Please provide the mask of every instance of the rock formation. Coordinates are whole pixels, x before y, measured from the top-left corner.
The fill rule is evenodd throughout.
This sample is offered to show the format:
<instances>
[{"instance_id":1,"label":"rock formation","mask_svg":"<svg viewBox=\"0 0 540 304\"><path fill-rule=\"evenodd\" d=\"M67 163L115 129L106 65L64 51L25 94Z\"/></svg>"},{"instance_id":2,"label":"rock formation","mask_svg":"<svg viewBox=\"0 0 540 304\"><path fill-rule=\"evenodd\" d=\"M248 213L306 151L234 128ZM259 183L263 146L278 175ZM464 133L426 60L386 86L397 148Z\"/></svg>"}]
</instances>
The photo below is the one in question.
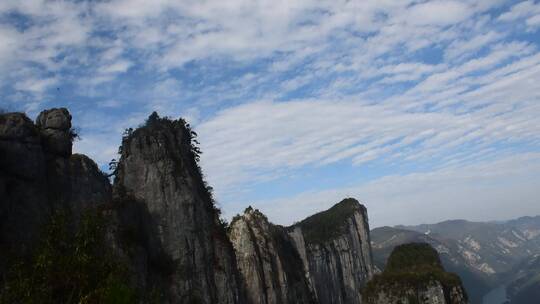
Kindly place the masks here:
<instances>
[{"instance_id":1,"label":"rock formation","mask_svg":"<svg viewBox=\"0 0 540 304\"><path fill-rule=\"evenodd\" d=\"M229 227L221 221L219 210L215 207L210 188L205 183L198 165L199 151L194 138L195 134L184 120L170 120L153 113L142 127L126 132L119 150L120 158L113 171L114 187L93 161L84 155L72 154L72 142L76 135L72 128L70 112L62 108L42 111L34 123L23 113L0 114L0 302L18 298L18 290L30 297L44 293L48 303L65 302L74 295L70 291L77 290L80 300L97 302L111 295L124 295L122 299L137 299L142 303L247 303L260 304L314 303L357 304L364 303L360 291L374 275L366 208L353 199L346 199L326 211L313 215L290 227L275 226L260 212L249 207L241 216L235 217ZM78 232L80 227L104 227L86 231L91 238L72 231L67 239L51 238L65 244L102 244L93 248L84 248L85 255L81 259L78 245L58 246L47 242L57 255L49 255L49 261L62 260L63 252L57 248L70 248L70 260L66 265L76 265L74 277L69 269L68 278L78 278L80 266L91 267L90 260L100 266L91 284L80 287L56 279L55 292L49 292L48 279L54 280L58 266L53 265L50 277L41 278L38 293L30 295L25 289L31 282L20 276L6 275L8 267L23 261L29 265L22 273L27 274L33 270L36 251L45 226L58 211L66 211L69 216L68 228ZM461 304L464 295L459 284L449 285L446 280L428 280L424 285L406 285L405 295L434 299L424 303L444 303ZM393 292L377 292L375 297L368 297L369 303L381 303L394 297ZM86 210L95 210L95 224L86 220ZM118 261L118 267L108 267ZM373 291L379 286L376 279ZM102 257L107 263L99 263Z\"/></svg>"},{"instance_id":2,"label":"rock formation","mask_svg":"<svg viewBox=\"0 0 540 304\"><path fill-rule=\"evenodd\" d=\"M127 199L129 204L143 208L144 212L138 212L140 222L130 226L139 229L135 234L147 236L144 242L145 255L151 260L159 262L168 261L163 267L166 273L165 283L166 299L172 303L237 303L242 301L241 289L233 250L213 203L212 197L203 180L196 159L196 149L192 144L192 132L183 120L173 120L159 118L155 112L148 119L145 125L137 129L123 139L121 150L121 156L117 166L114 187L115 196L120 199ZM124 217L123 225L132 220Z\"/></svg>"},{"instance_id":3,"label":"rock formation","mask_svg":"<svg viewBox=\"0 0 540 304\"><path fill-rule=\"evenodd\" d=\"M229 234L235 248L239 268L247 285L248 300L252 303L304 303L314 301L318 303L362 303L360 290L373 275L373 270L366 209L354 199L346 199L326 211L312 216L295 225L285 228L270 224L259 211L248 208L242 216L234 217ZM291 295L291 283L294 279L297 291L296 295ZM302 279L296 279L300 273ZM310 295L306 296L308 290Z\"/></svg>"},{"instance_id":4,"label":"rock formation","mask_svg":"<svg viewBox=\"0 0 540 304\"><path fill-rule=\"evenodd\" d=\"M19 257L27 255L35 246L40 228L56 210L61 208L69 210L76 219L86 206L108 202L111 198L111 187L107 177L102 174L94 162L85 156L72 153L71 145L74 134L71 128L71 116L65 108L41 111L35 124L23 113L8 113L0 115L0 246L0 278L5 269L4 263L11 257Z\"/></svg>"},{"instance_id":5,"label":"rock formation","mask_svg":"<svg viewBox=\"0 0 540 304\"><path fill-rule=\"evenodd\" d=\"M289 227L289 232L302 259L305 270L317 299L318 303L362 303L360 293L361 289L373 275L373 266L371 252L368 221L366 208L354 199L349 198L342 201L328 210L309 217L297 224Z\"/></svg>"},{"instance_id":6,"label":"rock formation","mask_svg":"<svg viewBox=\"0 0 540 304\"><path fill-rule=\"evenodd\" d=\"M245 283L248 303L274 304L293 303L314 303L313 295L304 271L302 261L288 234L283 227L271 224L262 213L250 207L245 210L244 215L235 217L230 225L229 236L236 252L237 264Z\"/></svg>"},{"instance_id":7,"label":"rock formation","mask_svg":"<svg viewBox=\"0 0 540 304\"><path fill-rule=\"evenodd\" d=\"M462 286L461 280L457 275L445 272L436 250L426 243L411 243L398 246L394 249L389 258L385 269L382 274L376 275L367 285L363 291L363 296L367 304L464 304L468 303L467 296Z\"/></svg>"}]
</instances>

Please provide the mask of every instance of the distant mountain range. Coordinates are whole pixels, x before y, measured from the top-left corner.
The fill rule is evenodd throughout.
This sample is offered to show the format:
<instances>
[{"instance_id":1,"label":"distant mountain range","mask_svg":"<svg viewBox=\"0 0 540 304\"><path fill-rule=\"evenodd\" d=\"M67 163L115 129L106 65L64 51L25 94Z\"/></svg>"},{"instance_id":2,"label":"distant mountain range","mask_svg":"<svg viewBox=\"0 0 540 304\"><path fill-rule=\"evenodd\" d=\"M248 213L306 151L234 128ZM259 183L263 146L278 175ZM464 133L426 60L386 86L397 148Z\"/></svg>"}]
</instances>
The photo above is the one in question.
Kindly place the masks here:
<instances>
[{"instance_id":1,"label":"distant mountain range","mask_svg":"<svg viewBox=\"0 0 540 304\"><path fill-rule=\"evenodd\" d=\"M482 297L490 290L502 284L509 286L509 296L512 304L530 303L520 298L521 292L539 282L540 267L533 268L529 266L540 264L537 257L540 252L540 216L534 217L523 217L513 220L501 222L471 222L463 220L452 220L434 224L424 224L416 226L401 226L376 228L371 231L371 239L375 266L381 270L385 267L384 263L395 246L412 242L426 242L433 246L439 253L444 266L447 270L457 273L462 279L472 304L482 303Z\"/></svg>"}]
</instances>

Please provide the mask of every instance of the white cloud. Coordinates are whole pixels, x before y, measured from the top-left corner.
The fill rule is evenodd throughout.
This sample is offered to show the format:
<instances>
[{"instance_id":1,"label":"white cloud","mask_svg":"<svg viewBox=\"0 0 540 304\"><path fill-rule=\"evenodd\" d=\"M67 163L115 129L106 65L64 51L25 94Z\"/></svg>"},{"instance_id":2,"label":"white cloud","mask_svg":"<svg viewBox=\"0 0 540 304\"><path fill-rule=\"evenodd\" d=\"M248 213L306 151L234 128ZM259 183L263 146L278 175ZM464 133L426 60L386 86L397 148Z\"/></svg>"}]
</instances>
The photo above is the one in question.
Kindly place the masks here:
<instances>
[{"instance_id":1,"label":"white cloud","mask_svg":"<svg viewBox=\"0 0 540 304\"><path fill-rule=\"evenodd\" d=\"M180 67L189 61L219 58L247 61L268 57L280 52L288 52L288 58L301 58L309 53L325 58L332 52L345 50L332 50L335 46L332 40L338 37L347 52L337 58L344 69L364 70L376 58L393 52L403 44L412 52L454 38L456 29L441 29L440 26L454 25L499 3L501 1L458 1L440 0L417 3L413 1L277 1L264 0L254 1L175 1L163 0L150 2L118 0L96 3L92 2L36 1L10 1L3 3L2 11L18 12L33 18L35 25L15 35L24 47L0 51L0 56L9 51L11 61L36 63L45 67L45 71L35 71L35 73L58 72L68 69L80 67L86 85L97 85L118 79L119 75L133 65L141 65L150 70L163 72ZM461 46L462 51L470 51L482 43L489 43L493 37L489 32L486 37L473 37ZM387 75L384 83L392 83L416 80L424 74ZM138 63L125 58L127 49L138 56ZM338 68L335 62L327 61L328 67ZM366 38L358 38L359 34L371 34ZM119 73L113 74L106 72L113 69ZM97 32L110 34L99 37ZM319 69L324 61L318 60ZM97 58L99 62L90 62Z\"/></svg>"},{"instance_id":2,"label":"white cloud","mask_svg":"<svg viewBox=\"0 0 540 304\"><path fill-rule=\"evenodd\" d=\"M46 93L57 84L74 84L75 95L92 98L98 107L78 114L82 119L83 139L76 144L76 150L86 152L104 164L114 155L123 128L138 125L152 109L169 116L187 115L197 127L203 147L203 166L220 199L228 203L231 193L244 193L254 183L286 177L299 169L330 165L340 161L360 168L374 161L419 163L436 158L441 169L453 166L464 168L476 161L502 158L522 143L535 147L539 144L540 59L537 42L525 40L514 34L538 29L539 4L531 0L518 3L498 16L487 10L504 4L504 0L364 1L311 1L234 0L230 1L115 0L103 2L39 1L8 1L0 1L0 14L18 12L33 22L0 23L0 58L1 84L10 92L7 98L21 104L20 108L35 110L48 101ZM132 111L124 117L105 117L99 112L122 107ZM183 80L195 75L193 84ZM188 70L190 62L199 70ZM492 148L502 142L506 148Z\"/></svg>"},{"instance_id":3,"label":"white cloud","mask_svg":"<svg viewBox=\"0 0 540 304\"><path fill-rule=\"evenodd\" d=\"M530 30L531 30L540 26L540 14L538 14L531 17L526 20L526 23Z\"/></svg>"},{"instance_id":4,"label":"white cloud","mask_svg":"<svg viewBox=\"0 0 540 304\"><path fill-rule=\"evenodd\" d=\"M132 63L126 60L121 60L104 67L100 70L101 73L108 74L122 73L127 71L132 65Z\"/></svg>"},{"instance_id":5,"label":"white cloud","mask_svg":"<svg viewBox=\"0 0 540 304\"><path fill-rule=\"evenodd\" d=\"M2 37L2 42L0 45L0 67L3 67L9 63L13 59L12 56L13 52L17 49L18 45L17 36L17 32L13 29L9 27L4 26L0 26L0 37Z\"/></svg>"},{"instance_id":6,"label":"white cloud","mask_svg":"<svg viewBox=\"0 0 540 304\"><path fill-rule=\"evenodd\" d=\"M494 31L490 31L486 33L473 36L470 40L457 40L451 43L445 52L445 57L448 59L454 59L462 56L469 55L474 52L479 50L483 47L492 43L504 37L503 35Z\"/></svg>"},{"instance_id":7,"label":"white cloud","mask_svg":"<svg viewBox=\"0 0 540 304\"><path fill-rule=\"evenodd\" d=\"M536 1L528 0L530 1L523 1L519 3L514 5L509 11L504 13L500 15L498 19L502 21L512 21L517 20L530 15L540 12L540 4L534 2Z\"/></svg>"},{"instance_id":8,"label":"white cloud","mask_svg":"<svg viewBox=\"0 0 540 304\"><path fill-rule=\"evenodd\" d=\"M355 197L367 206L371 228L386 225L430 223L459 218L482 221L491 220L505 220L529 214L539 214L538 193L540 186L540 153L525 153L495 160L483 161L472 165L453 167L433 171L383 177L370 182L359 184L349 187L303 193L295 196L266 201L259 201L253 206L262 210L273 221L280 224L290 224L316 212L324 210L346 197ZM242 205L233 205L228 216L241 211Z\"/></svg>"},{"instance_id":9,"label":"white cloud","mask_svg":"<svg viewBox=\"0 0 540 304\"><path fill-rule=\"evenodd\" d=\"M37 94L36 96L40 96L45 90L57 84L58 83L58 79L54 77L44 78L36 78L31 76L20 81L15 84L15 88L22 91L26 91Z\"/></svg>"},{"instance_id":10,"label":"white cloud","mask_svg":"<svg viewBox=\"0 0 540 304\"><path fill-rule=\"evenodd\" d=\"M499 141L523 141L540 139L534 132L540 131L533 123L539 108L533 104L525 104L510 113L502 113L490 107L466 114L450 113L413 113L396 109L390 106L365 105L360 101L312 100L287 102L257 102L225 110L211 119L197 126L203 149L204 168L218 192L227 189L234 191L268 173L283 168L299 168L306 165L328 164L349 158L356 165L375 159L390 158L399 152L399 158L419 161L441 156L464 145L481 141L468 148L468 155ZM529 96L518 96L524 99L516 100L516 105ZM417 144L414 148L407 147L413 142ZM453 161L461 159L457 155Z\"/></svg>"},{"instance_id":11,"label":"white cloud","mask_svg":"<svg viewBox=\"0 0 540 304\"><path fill-rule=\"evenodd\" d=\"M114 99L110 99L106 100L100 101L96 104L100 107L107 108L117 108L121 107L124 103L121 101Z\"/></svg>"},{"instance_id":12,"label":"white cloud","mask_svg":"<svg viewBox=\"0 0 540 304\"><path fill-rule=\"evenodd\" d=\"M410 9L408 13L404 16L405 20L409 23L420 25L447 25L454 24L466 19L474 13L474 10L470 7L463 3L458 1L431 1L414 5Z\"/></svg>"}]
</instances>

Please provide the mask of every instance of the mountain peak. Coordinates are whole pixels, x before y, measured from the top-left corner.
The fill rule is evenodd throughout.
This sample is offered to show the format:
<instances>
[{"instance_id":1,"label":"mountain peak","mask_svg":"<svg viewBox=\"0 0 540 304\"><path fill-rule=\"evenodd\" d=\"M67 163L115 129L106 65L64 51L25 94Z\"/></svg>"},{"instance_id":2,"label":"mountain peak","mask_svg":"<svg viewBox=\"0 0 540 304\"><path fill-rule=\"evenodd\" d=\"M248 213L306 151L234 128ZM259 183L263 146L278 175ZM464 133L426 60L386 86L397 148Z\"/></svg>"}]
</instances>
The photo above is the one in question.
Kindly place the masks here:
<instances>
[{"instance_id":1,"label":"mountain peak","mask_svg":"<svg viewBox=\"0 0 540 304\"><path fill-rule=\"evenodd\" d=\"M420 269L426 267L431 267L442 270L442 264L436 250L427 243L409 243L401 245L395 247L390 256L385 270L390 271L403 271Z\"/></svg>"},{"instance_id":2,"label":"mountain peak","mask_svg":"<svg viewBox=\"0 0 540 304\"><path fill-rule=\"evenodd\" d=\"M468 303L466 294L462 285L460 278L456 275L445 271L436 250L427 243L409 243L395 247L388 259L386 269L380 274L375 276L366 286L363 292L367 304L408 303L455 303L463 304Z\"/></svg>"},{"instance_id":3,"label":"mountain peak","mask_svg":"<svg viewBox=\"0 0 540 304\"><path fill-rule=\"evenodd\" d=\"M294 225L302 228L307 242L319 243L323 243L336 237L342 234L349 219L355 216L355 214L360 214L367 220L367 215L366 208L353 198L346 198L336 204L328 210L320 212L309 217Z\"/></svg>"}]
</instances>

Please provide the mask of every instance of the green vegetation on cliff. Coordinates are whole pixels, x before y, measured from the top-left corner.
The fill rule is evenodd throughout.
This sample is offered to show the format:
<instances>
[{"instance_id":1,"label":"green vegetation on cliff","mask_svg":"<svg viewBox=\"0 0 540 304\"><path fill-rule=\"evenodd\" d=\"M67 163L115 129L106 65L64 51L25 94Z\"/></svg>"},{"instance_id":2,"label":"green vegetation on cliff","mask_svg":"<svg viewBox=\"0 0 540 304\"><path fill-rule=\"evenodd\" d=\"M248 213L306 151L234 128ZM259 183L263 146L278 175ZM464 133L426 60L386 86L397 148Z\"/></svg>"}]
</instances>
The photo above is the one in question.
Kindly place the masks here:
<instances>
[{"instance_id":1,"label":"green vegetation on cliff","mask_svg":"<svg viewBox=\"0 0 540 304\"><path fill-rule=\"evenodd\" d=\"M436 250L426 243L410 243L398 246L394 249L389 258L386 265L385 272L393 273L394 272L413 271L421 269L425 269L444 270L438 254Z\"/></svg>"},{"instance_id":2,"label":"green vegetation on cliff","mask_svg":"<svg viewBox=\"0 0 540 304\"><path fill-rule=\"evenodd\" d=\"M301 227L304 235L305 241L309 244L317 243L320 244L337 237L343 233L347 223L347 220L353 215L355 211L359 210L364 207L356 200L352 198L346 198L328 210L315 214L296 224Z\"/></svg>"},{"instance_id":3,"label":"green vegetation on cliff","mask_svg":"<svg viewBox=\"0 0 540 304\"><path fill-rule=\"evenodd\" d=\"M410 297L409 291L413 291L423 286L427 286L435 282L439 282L445 291L455 287L463 287L459 276L445 271L436 250L426 243L410 243L395 247L388 259L386 268L382 274L375 275L373 279L369 281L363 291L363 296L369 303L376 298L380 292L390 292L394 295L400 297Z\"/></svg>"}]
</instances>

